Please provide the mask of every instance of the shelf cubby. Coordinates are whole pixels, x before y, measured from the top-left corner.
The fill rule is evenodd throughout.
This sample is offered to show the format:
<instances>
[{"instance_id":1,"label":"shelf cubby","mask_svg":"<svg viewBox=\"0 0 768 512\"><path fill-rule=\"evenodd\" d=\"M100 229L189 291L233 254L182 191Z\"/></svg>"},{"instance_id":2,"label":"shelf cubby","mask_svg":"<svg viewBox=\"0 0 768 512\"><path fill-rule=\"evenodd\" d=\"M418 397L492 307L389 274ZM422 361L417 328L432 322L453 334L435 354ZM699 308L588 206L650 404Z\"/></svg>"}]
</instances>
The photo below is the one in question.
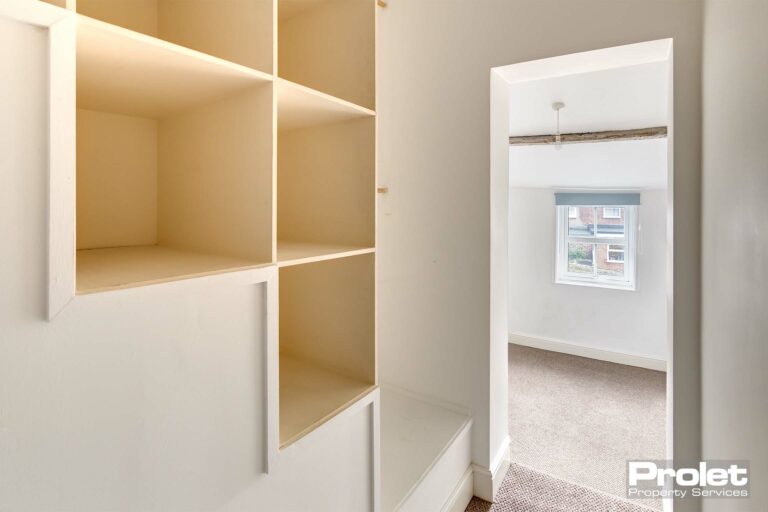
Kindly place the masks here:
<instances>
[{"instance_id":1,"label":"shelf cubby","mask_svg":"<svg viewBox=\"0 0 768 512\"><path fill-rule=\"evenodd\" d=\"M283 254L299 247L305 253L299 257L330 255L328 250L337 247L339 254L373 248L375 241L375 118L366 116L342 122L317 125L279 132L278 143L277 232L279 260L285 261ZM294 255L289 259L299 259Z\"/></svg>"},{"instance_id":2,"label":"shelf cubby","mask_svg":"<svg viewBox=\"0 0 768 512\"><path fill-rule=\"evenodd\" d=\"M79 14L226 60L254 69L269 73L273 72L273 3L269 1L221 0L75 0L74 7ZM50 0L54 3L62 3L61 0ZM113 57L122 57L119 53Z\"/></svg>"},{"instance_id":3,"label":"shelf cubby","mask_svg":"<svg viewBox=\"0 0 768 512\"><path fill-rule=\"evenodd\" d=\"M278 76L312 88L372 110L375 106L375 0L278 0Z\"/></svg>"},{"instance_id":4,"label":"shelf cubby","mask_svg":"<svg viewBox=\"0 0 768 512\"><path fill-rule=\"evenodd\" d=\"M244 268L272 262L272 211L273 91L270 81L262 75L184 51L162 48L147 38L93 20L81 19L78 24L77 90L77 292L84 293L135 286Z\"/></svg>"},{"instance_id":5,"label":"shelf cubby","mask_svg":"<svg viewBox=\"0 0 768 512\"><path fill-rule=\"evenodd\" d=\"M290 266L281 268L279 277L280 383L280 445L285 446L299 439L371 390L376 382L375 329L374 254L364 254L340 259Z\"/></svg>"}]
</instances>

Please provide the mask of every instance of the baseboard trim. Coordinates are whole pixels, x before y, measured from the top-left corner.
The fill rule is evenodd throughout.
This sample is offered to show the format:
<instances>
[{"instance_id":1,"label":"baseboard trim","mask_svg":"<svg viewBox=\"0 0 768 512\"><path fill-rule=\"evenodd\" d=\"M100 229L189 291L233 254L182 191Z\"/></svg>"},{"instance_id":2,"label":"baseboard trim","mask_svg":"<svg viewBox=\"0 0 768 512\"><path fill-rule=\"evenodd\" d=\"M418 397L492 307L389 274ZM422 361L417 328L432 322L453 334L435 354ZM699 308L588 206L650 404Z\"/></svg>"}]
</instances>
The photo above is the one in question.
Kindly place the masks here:
<instances>
[{"instance_id":1,"label":"baseboard trim","mask_svg":"<svg viewBox=\"0 0 768 512\"><path fill-rule=\"evenodd\" d=\"M535 348L610 362L666 372L667 366L666 361L636 354L607 350L587 345L546 338L509 333L509 343Z\"/></svg>"},{"instance_id":2,"label":"baseboard trim","mask_svg":"<svg viewBox=\"0 0 768 512\"><path fill-rule=\"evenodd\" d=\"M461 478L441 509L441 512L464 512L466 509L473 496L473 470L471 464Z\"/></svg>"},{"instance_id":3,"label":"baseboard trim","mask_svg":"<svg viewBox=\"0 0 768 512\"><path fill-rule=\"evenodd\" d=\"M510 465L510 437L506 436L491 462L490 469L476 464L472 464L473 476L473 494L482 499L489 502L493 502L495 497L508 470Z\"/></svg>"}]
</instances>

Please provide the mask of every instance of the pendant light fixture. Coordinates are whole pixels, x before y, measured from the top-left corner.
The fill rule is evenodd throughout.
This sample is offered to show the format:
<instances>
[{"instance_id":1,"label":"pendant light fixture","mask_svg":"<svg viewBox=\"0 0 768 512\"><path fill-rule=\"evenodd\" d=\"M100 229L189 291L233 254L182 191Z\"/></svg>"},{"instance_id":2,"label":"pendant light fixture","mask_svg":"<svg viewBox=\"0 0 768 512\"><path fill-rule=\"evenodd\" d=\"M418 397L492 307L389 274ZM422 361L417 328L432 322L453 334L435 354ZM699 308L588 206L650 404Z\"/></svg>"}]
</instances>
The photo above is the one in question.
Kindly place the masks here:
<instances>
[{"instance_id":1,"label":"pendant light fixture","mask_svg":"<svg viewBox=\"0 0 768 512\"><path fill-rule=\"evenodd\" d=\"M555 138L556 148L560 148L562 140L560 130L560 110L565 107L564 103L560 101L552 103L552 109L556 111L556 129Z\"/></svg>"}]
</instances>

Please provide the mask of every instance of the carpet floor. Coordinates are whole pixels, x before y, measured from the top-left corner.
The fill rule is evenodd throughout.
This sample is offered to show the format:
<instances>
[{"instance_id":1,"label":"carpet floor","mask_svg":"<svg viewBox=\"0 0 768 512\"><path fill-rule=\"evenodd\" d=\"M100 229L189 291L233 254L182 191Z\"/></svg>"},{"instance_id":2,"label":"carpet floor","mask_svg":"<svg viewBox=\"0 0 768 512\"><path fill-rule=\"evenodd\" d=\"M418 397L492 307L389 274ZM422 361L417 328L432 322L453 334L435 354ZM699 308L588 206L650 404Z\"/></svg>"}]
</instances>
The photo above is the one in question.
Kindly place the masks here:
<instances>
[{"instance_id":1,"label":"carpet floor","mask_svg":"<svg viewBox=\"0 0 768 512\"><path fill-rule=\"evenodd\" d=\"M518 464L512 463L497 495L497 501L493 504L474 497L465 512L655 512L651 509L586 487L561 480Z\"/></svg>"},{"instance_id":2,"label":"carpet floor","mask_svg":"<svg viewBox=\"0 0 768 512\"><path fill-rule=\"evenodd\" d=\"M514 469L507 476L493 508L467 508L470 512L565 511L612 511L661 509L661 500L637 500L634 508L618 508L617 503L631 504L626 500L626 463L632 459L665 459L665 373L509 344L509 425L511 441L510 451ZM609 503L600 505L611 496L616 496L616 503ZM515 486L515 478L525 486ZM585 500L594 500L585 506Z\"/></svg>"}]
</instances>

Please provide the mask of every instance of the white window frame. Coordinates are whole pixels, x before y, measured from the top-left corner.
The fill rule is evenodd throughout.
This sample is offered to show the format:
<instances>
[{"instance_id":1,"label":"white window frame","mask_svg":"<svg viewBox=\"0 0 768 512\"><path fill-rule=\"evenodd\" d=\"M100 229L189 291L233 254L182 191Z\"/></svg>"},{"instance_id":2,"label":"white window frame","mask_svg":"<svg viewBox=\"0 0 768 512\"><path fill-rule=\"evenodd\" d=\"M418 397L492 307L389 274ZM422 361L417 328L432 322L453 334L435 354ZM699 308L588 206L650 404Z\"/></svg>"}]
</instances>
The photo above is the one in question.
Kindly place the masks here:
<instances>
[{"instance_id":1,"label":"white window frame","mask_svg":"<svg viewBox=\"0 0 768 512\"><path fill-rule=\"evenodd\" d=\"M622 217L620 207L604 207L602 208L603 212L603 218L608 219L619 219ZM612 212L616 210L620 210L619 211L618 215ZM611 210L611 214L607 213Z\"/></svg>"},{"instance_id":2,"label":"white window frame","mask_svg":"<svg viewBox=\"0 0 768 512\"><path fill-rule=\"evenodd\" d=\"M570 206L568 208L568 217L571 218L578 218L578 207Z\"/></svg>"},{"instance_id":3,"label":"white window frame","mask_svg":"<svg viewBox=\"0 0 768 512\"><path fill-rule=\"evenodd\" d=\"M636 289L637 230L638 222L638 207L634 205L616 205L624 209L625 232L623 237L605 236L596 232L593 236L568 236L570 210L571 206L561 205L556 207L557 228L556 261L556 270L555 283L563 284L609 288L632 291ZM568 241L595 244L624 245L624 256L625 276L622 278L597 274L597 263L594 264L595 272L591 275L587 275L568 272ZM597 210L603 206L581 205L580 208L593 208L594 221L598 220ZM593 248L593 260L597 257Z\"/></svg>"}]
</instances>

